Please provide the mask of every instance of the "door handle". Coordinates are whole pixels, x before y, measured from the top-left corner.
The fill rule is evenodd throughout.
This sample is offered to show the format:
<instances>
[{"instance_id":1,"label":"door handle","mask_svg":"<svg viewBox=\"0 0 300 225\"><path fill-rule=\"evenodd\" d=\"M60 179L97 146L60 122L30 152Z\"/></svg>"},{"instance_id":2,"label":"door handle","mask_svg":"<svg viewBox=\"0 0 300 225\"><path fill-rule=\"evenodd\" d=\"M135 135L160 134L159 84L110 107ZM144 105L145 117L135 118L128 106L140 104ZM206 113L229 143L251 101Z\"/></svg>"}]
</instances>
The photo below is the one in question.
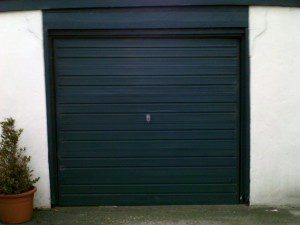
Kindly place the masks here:
<instances>
[{"instance_id":1,"label":"door handle","mask_svg":"<svg viewBox=\"0 0 300 225\"><path fill-rule=\"evenodd\" d=\"M147 123L150 123L151 121L151 115L150 114L146 114L146 119Z\"/></svg>"}]
</instances>

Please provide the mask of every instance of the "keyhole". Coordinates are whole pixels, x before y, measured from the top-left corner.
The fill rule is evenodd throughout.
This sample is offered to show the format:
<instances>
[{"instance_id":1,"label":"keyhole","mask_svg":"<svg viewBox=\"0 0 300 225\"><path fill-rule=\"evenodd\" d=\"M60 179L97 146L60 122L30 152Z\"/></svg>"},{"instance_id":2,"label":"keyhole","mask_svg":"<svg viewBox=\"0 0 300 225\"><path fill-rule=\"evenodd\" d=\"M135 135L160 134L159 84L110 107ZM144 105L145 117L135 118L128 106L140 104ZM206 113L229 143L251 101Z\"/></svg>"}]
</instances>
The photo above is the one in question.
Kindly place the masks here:
<instances>
[{"instance_id":1,"label":"keyhole","mask_svg":"<svg viewBox=\"0 0 300 225\"><path fill-rule=\"evenodd\" d=\"M147 123L150 123L151 121L151 115L150 114L146 114L146 119Z\"/></svg>"}]
</instances>

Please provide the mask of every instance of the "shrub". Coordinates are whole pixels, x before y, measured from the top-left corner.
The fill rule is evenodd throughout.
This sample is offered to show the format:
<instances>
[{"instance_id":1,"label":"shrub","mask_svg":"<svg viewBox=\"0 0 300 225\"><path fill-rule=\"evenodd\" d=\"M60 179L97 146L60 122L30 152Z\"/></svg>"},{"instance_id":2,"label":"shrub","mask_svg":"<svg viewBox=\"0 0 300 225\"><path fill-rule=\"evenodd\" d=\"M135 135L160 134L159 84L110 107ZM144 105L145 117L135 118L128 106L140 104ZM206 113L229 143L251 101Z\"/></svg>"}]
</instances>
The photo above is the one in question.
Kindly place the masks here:
<instances>
[{"instance_id":1,"label":"shrub","mask_svg":"<svg viewBox=\"0 0 300 225\"><path fill-rule=\"evenodd\" d=\"M0 123L2 130L0 146L0 194L18 194L26 192L32 189L33 184L37 182L39 178L32 179L32 173L33 171L29 169L30 156L26 156L24 153L26 149L25 147L19 147L18 142L21 135L23 131L22 129L15 129L15 120L11 118L8 118Z\"/></svg>"}]
</instances>

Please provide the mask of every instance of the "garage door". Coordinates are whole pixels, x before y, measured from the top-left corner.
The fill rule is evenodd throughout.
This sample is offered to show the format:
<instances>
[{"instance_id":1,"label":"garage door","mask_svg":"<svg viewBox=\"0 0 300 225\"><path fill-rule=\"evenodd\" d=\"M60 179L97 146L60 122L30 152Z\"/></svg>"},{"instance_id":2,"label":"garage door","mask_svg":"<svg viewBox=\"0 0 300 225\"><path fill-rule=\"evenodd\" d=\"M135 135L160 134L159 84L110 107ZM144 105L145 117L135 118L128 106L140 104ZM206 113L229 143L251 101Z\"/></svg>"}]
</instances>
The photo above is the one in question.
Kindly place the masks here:
<instances>
[{"instance_id":1,"label":"garage door","mask_svg":"<svg viewBox=\"0 0 300 225\"><path fill-rule=\"evenodd\" d=\"M147 36L135 37L125 37L71 38L61 38L54 41L57 137L59 205L136 205L159 204L218 204L239 203L239 85L239 39L231 39L176 36L156 37Z\"/></svg>"}]
</instances>

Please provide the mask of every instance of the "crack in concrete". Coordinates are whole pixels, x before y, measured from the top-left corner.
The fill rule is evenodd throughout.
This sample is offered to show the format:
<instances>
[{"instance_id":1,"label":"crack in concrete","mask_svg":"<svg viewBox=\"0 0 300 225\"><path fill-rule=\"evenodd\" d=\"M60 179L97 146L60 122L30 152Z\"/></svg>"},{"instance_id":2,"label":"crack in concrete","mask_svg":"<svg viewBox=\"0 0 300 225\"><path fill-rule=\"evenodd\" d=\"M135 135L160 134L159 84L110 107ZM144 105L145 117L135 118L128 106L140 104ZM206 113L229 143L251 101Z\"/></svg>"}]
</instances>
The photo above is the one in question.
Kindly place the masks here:
<instances>
[{"instance_id":1,"label":"crack in concrete","mask_svg":"<svg viewBox=\"0 0 300 225\"><path fill-rule=\"evenodd\" d=\"M254 48L256 40L260 37L267 31L268 27L268 10L266 10L264 16L264 25L262 30L253 38L252 43L252 51L254 51Z\"/></svg>"},{"instance_id":2,"label":"crack in concrete","mask_svg":"<svg viewBox=\"0 0 300 225\"><path fill-rule=\"evenodd\" d=\"M29 19L25 16L26 24L27 25L26 30L36 38L41 41L43 40L31 29L29 25L30 23Z\"/></svg>"}]
</instances>

